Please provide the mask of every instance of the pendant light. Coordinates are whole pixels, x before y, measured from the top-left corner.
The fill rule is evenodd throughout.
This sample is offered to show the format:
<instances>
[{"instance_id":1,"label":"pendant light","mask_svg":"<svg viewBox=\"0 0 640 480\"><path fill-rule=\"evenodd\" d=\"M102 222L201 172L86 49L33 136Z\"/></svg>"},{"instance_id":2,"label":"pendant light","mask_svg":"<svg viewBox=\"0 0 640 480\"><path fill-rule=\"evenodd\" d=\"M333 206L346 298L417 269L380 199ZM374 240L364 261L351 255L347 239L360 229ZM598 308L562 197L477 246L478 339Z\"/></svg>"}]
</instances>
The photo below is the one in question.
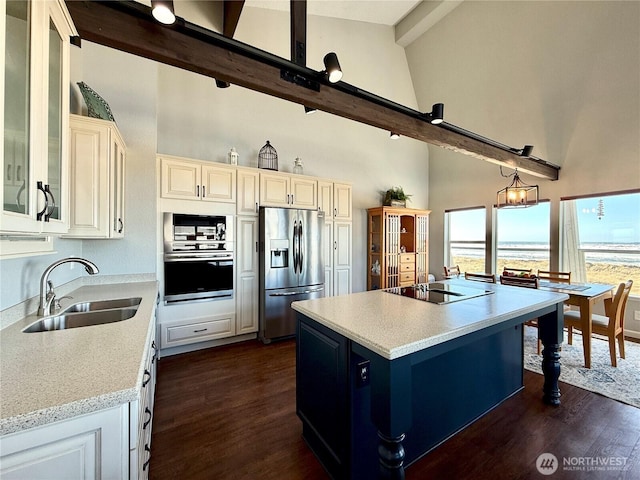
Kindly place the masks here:
<instances>
[{"instance_id":1,"label":"pendant light","mask_svg":"<svg viewBox=\"0 0 640 480\"><path fill-rule=\"evenodd\" d=\"M504 177L514 176L510 185L497 192L497 208L514 208L534 206L538 204L538 185L528 185L521 181L519 177L516 169L514 173L510 175L501 175Z\"/></svg>"}]
</instances>

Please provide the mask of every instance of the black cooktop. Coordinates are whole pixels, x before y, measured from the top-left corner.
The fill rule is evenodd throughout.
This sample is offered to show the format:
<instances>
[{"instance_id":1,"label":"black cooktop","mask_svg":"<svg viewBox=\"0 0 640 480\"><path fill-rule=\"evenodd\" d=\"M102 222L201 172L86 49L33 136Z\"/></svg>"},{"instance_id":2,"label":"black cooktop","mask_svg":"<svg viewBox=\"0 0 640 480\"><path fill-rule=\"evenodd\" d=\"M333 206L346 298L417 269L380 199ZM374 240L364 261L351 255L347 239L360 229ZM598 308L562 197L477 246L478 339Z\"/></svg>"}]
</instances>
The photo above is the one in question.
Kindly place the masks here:
<instances>
[{"instance_id":1,"label":"black cooktop","mask_svg":"<svg viewBox=\"0 0 640 480\"><path fill-rule=\"evenodd\" d=\"M426 283L403 287L394 287L385 290L386 292L436 304L445 304L494 293L493 291L452 284L435 282L433 283Z\"/></svg>"}]
</instances>

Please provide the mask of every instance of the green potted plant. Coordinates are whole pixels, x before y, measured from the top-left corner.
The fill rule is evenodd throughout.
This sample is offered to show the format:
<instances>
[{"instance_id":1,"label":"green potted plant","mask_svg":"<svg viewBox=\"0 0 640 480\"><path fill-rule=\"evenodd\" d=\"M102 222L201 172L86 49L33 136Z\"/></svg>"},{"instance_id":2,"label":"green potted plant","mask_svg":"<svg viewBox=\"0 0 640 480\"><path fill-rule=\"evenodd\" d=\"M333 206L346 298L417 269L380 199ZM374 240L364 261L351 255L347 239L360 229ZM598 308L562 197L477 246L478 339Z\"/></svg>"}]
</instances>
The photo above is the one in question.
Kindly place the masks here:
<instances>
[{"instance_id":1,"label":"green potted plant","mask_svg":"<svg viewBox=\"0 0 640 480\"><path fill-rule=\"evenodd\" d=\"M406 194L401 186L397 187L393 187L389 189L383 193L383 206L393 206L406 207L406 202L410 199L411 195Z\"/></svg>"}]
</instances>

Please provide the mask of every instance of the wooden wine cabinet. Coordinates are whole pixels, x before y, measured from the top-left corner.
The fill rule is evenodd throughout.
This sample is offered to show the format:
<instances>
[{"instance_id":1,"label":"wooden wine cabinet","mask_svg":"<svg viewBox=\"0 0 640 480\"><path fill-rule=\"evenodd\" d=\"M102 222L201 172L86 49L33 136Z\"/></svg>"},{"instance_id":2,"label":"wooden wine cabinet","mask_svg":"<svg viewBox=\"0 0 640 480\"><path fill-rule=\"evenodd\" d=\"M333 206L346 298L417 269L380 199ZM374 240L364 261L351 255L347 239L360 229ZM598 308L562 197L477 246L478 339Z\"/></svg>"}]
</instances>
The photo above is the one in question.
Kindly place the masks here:
<instances>
[{"instance_id":1,"label":"wooden wine cabinet","mask_svg":"<svg viewBox=\"0 0 640 480\"><path fill-rule=\"evenodd\" d=\"M388 207L378 207L368 209L368 233L367 290L404 286L427 282L428 274L428 223L430 211L406 208Z\"/></svg>"}]
</instances>

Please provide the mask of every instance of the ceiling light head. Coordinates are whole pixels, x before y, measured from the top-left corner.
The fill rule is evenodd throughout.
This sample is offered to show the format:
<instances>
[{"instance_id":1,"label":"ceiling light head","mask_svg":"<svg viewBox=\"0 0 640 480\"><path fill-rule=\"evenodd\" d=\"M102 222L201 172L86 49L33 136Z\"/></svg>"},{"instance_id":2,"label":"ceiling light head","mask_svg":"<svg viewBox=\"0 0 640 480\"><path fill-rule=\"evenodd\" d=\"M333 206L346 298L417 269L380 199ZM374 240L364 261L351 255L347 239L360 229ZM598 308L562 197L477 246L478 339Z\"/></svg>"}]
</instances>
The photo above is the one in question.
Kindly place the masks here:
<instances>
[{"instance_id":1,"label":"ceiling light head","mask_svg":"<svg viewBox=\"0 0 640 480\"><path fill-rule=\"evenodd\" d=\"M431 124L439 124L443 122L444 108L444 103L437 103L432 106L432 112L427 114L428 119Z\"/></svg>"},{"instance_id":2,"label":"ceiling light head","mask_svg":"<svg viewBox=\"0 0 640 480\"><path fill-rule=\"evenodd\" d=\"M173 2L172 0L151 0L152 12L153 17L159 22L164 24L169 25L174 23L176 18L175 16Z\"/></svg>"},{"instance_id":3,"label":"ceiling light head","mask_svg":"<svg viewBox=\"0 0 640 480\"><path fill-rule=\"evenodd\" d=\"M390 139L391 139L395 140L400 138L400 136L399 134L394 132L390 132Z\"/></svg>"},{"instance_id":4,"label":"ceiling light head","mask_svg":"<svg viewBox=\"0 0 640 480\"><path fill-rule=\"evenodd\" d=\"M513 179L510 185L497 192L497 208L516 208L533 206L538 204L538 185L531 186L526 184L520 180L516 170L512 175Z\"/></svg>"},{"instance_id":5,"label":"ceiling light head","mask_svg":"<svg viewBox=\"0 0 640 480\"><path fill-rule=\"evenodd\" d=\"M335 52L331 52L326 54L323 60L325 66L325 70L324 72L327 76L329 83L335 83L341 80L342 76L342 71L339 63L338 58Z\"/></svg>"},{"instance_id":6,"label":"ceiling light head","mask_svg":"<svg viewBox=\"0 0 640 480\"><path fill-rule=\"evenodd\" d=\"M533 148L533 146L531 145L525 145L522 150L521 152L521 156L525 157L529 157L531 155Z\"/></svg>"},{"instance_id":7,"label":"ceiling light head","mask_svg":"<svg viewBox=\"0 0 640 480\"><path fill-rule=\"evenodd\" d=\"M317 110L317 109L312 107L304 106L305 112L308 115L315 113Z\"/></svg>"}]
</instances>

